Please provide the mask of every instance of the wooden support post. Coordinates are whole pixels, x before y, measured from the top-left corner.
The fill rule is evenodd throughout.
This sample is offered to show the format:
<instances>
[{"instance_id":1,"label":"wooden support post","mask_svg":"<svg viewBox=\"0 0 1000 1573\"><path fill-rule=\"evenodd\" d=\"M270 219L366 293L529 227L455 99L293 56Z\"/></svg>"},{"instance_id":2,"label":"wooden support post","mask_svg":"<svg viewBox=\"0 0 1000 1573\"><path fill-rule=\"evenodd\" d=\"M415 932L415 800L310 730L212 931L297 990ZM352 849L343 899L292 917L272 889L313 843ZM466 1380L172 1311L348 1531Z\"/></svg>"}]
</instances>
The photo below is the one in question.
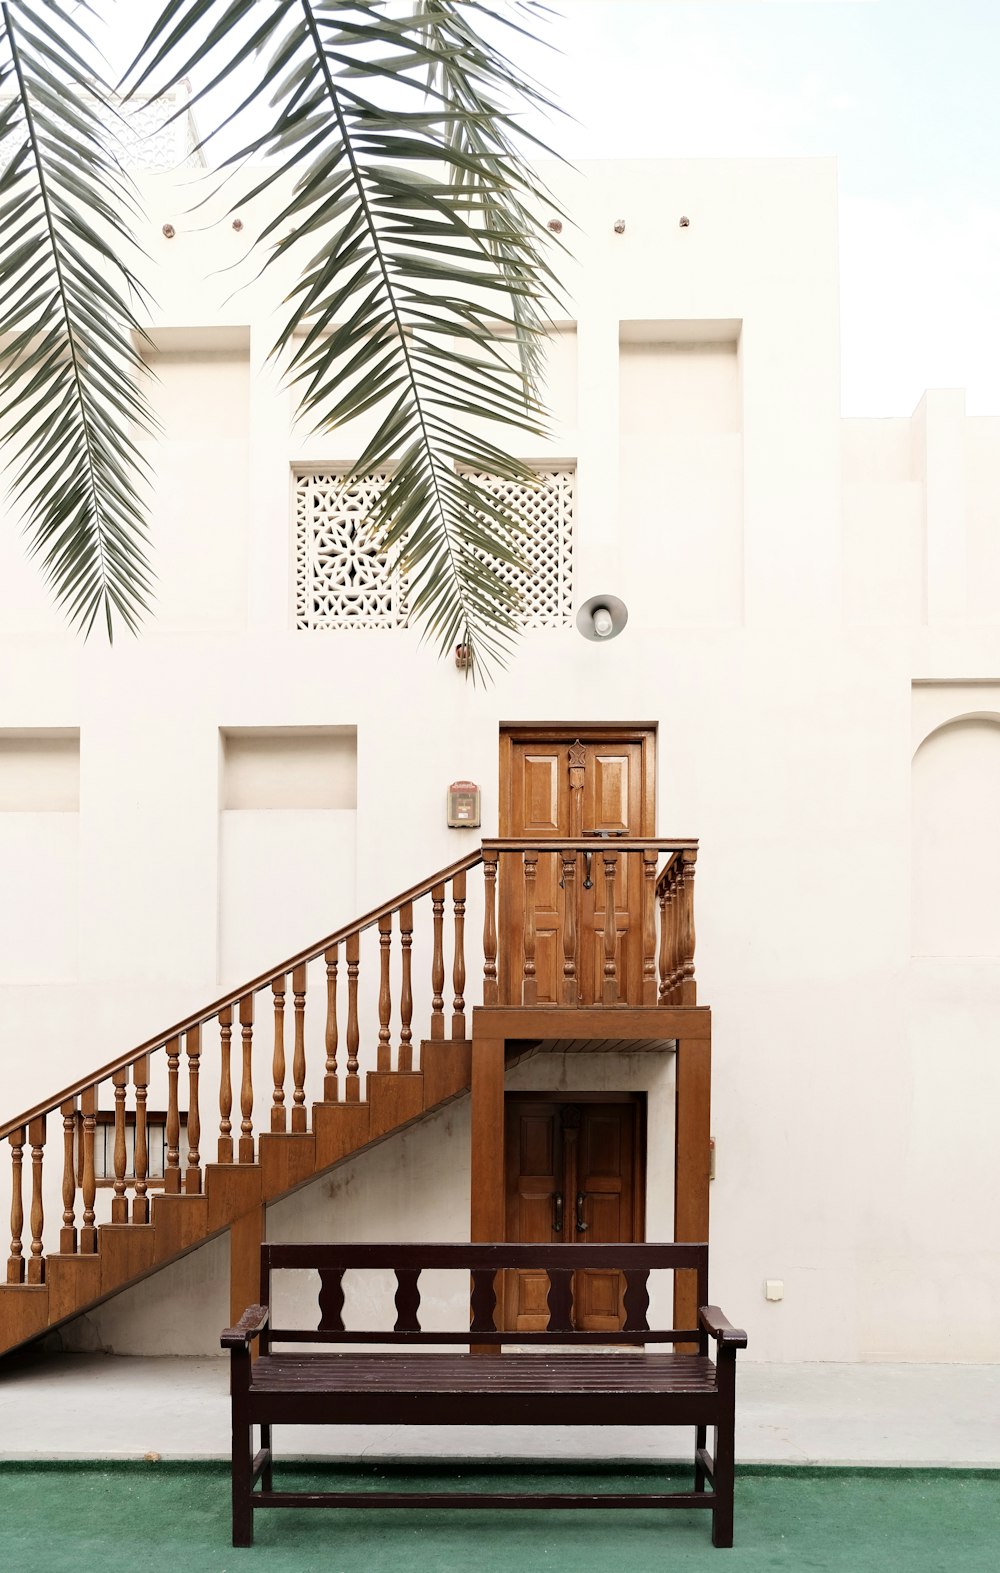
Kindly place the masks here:
<instances>
[{"instance_id":1,"label":"wooden support post","mask_svg":"<svg viewBox=\"0 0 1000 1573\"><path fill-rule=\"evenodd\" d=\"M700 1039L679 1039L677 1043L675 1087L676 1111L674 1237L677 1242L708 1242L709 1232L711 1039L707 1037ZM674 1326L694 1327L697 1315L697 1287L695 1271L683 1271L674 1275ZM678 1346L680 1352L696 1352L696 1345Z\"/></svg>"},{"instance_id":2,"label":"wooden support post","mask_svg":"<svg viewBox=\"0 0 1000 1573\"><path fill-rule=\"evenodd\" d=\"M260 1286L260 1247L264 1237L265 1221L265 1209L263 1204L258 1204L230 1225L230 1306L231 1326L236 1323L248 1307L258 1302ZM256 1353L256 1344L252 1347Z\"/></svg>"},{"instance_id":3,"label":"wooden support post","mask_svg":"<svg viewBox=\"0 0 1000 1573\"><path fill-rule=\"evenodd\" d=\"M504 1039L473 1038L472 1051L471 1094L471 1197L470 1240L474 1242L498 1242L504 1240L505 1228L504 1158ZM500 1355L500 1345L471 1345L472 1353Z\"/></svg>"}]
</instances>

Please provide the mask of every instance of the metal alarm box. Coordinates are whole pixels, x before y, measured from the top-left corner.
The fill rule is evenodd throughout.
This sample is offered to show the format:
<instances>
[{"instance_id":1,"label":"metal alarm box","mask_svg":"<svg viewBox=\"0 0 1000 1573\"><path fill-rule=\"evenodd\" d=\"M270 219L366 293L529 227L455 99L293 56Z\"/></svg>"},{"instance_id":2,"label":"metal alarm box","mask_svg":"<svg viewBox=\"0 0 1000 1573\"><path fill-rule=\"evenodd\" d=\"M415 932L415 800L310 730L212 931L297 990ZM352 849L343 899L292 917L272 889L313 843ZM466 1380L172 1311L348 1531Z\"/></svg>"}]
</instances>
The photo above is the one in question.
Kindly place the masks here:
<instances>
[{"instance_id":1,"label":"metal alarm box","mask_svg":"<svg viewBox=\"0 0 1000 1573\"><path fill-rule=\"evenodd\" d=\"M449 828L478 828L481 824L481 812L480 789L474 782L462 780L452 783L447 792L447 823Z\"/></svg>"}]
</instances>

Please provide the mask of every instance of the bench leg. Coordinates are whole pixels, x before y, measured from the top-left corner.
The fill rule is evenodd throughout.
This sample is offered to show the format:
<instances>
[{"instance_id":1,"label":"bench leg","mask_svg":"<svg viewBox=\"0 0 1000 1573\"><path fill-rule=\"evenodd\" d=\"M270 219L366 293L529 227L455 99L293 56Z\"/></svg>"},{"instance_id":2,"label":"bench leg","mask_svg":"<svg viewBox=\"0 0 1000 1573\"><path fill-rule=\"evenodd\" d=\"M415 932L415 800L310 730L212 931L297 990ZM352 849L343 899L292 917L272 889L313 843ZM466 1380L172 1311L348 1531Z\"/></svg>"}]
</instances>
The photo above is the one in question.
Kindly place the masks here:
<instances>
[{"instance_id":1,"label":"bench leg","mask_svg":"<svg viewBox=\"0 0 1000 1573\"><path fill-rule=\"evenodd\" d=\"M271 1425L260 1425L261 1449L266 1451L267 1459L261 1473L261 1485L263 1490L268 1492L272 1491L272 1469L273 1459L271 1451Z\"/></svg>"},{"instance_id":2,"label":"bench leg","mask_svg":"<svg viewBox=\"0 0 1000 1573\"><path fill-rule=\"evenodd\" d=\"M713 1524L712 1541L715 1548L732 1547L734 1528L734 1472L735 1384L735 1350L720 1350L717 1366L717 1377L719 1392L719 1418L715 1428L714 1477L715 1506L712 1511Z\"/></svg>"},{"instance_id":3,"label":"bench leg","mask_svg":"<svg viewBox=\"0 0 1000 1573\"><path fill-rule=\"evenodd\" d=\"M707 1441L707 1427L703 1426L696 1427L695 1450L694 1490L700 1493L705 1491L706 1481L705 1472L699 1456L700 1451L706 1447Z\"/></svg>"},{"instance_id":4,"label":"bench leg","mask_svg":"<svg viewBox=\"0 0 1000 1573\"><path fill-rule=\"evenodd\" d=\"M252 1482L252 1445L253 1429L249 1419L248 1393L250 1380L249 1350L233 1350L231 1369L232 1435L231 1491L232 1495L232 1543L234 1547L250 1547L253 1542L253 1510L251 1502Z\"/></svg>"}]
</instances>

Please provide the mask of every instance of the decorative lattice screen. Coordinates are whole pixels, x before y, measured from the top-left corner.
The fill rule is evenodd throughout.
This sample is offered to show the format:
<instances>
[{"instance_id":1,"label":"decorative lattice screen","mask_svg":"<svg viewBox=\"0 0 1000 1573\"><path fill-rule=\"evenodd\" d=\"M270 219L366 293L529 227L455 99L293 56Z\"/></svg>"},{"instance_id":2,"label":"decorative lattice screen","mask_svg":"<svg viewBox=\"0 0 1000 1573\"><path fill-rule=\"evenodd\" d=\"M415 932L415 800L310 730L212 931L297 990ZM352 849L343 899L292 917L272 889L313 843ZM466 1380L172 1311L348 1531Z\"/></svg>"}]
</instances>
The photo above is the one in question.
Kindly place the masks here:
<instances>
[{"instance_id":1,"label":"decorative lattice screen","mask_svg":"<svg viewBox=\"0 0 1000 1573\"><path fill-rule=\"evenodd\" d=\"M405 599L399 575L389 570L386 556L371 544L364 526L369 511L387 481L386 474L371 474L351 480L335 473L315 472L296 477L297 568L296 621L297 628L392 628L405 623Z\"/></svg>"},{"instance_id":2,"label":"decorative lattice screen","mask_svg":"<svg viewBox=\"0 0 1000 1573\"><path fill-rule=\"evenodd\" d=\"M352 479L327 471L300 474L296 480L296 626L301 629L398 627L406 622L405 584L398 574L390 572L385 555L373 548L364 527L367 516L387 477L381 473ZM522 593L522 624L528 628L572 623L573 470L538 470L540 486L532 487L477 474L474 479L510 504L524 520L529 531L518 543L528 566L525 573L500 564L499 572Z\"/></svg>"},{"instance_id":3,"label":"decorative lattice screen","mask_svg":"<svg viewBox=\"0 0 1000 1573\"><path fill-rule=\"evenodd\" d=\"M197 147L197 134L191 112L181 113L191 96L187 88L179 87L154 101L140 95L125 101L112 94L98 105L99 117L114 133L118 155L126 168L166 171L206 166L204 154ZM0 171L4 168L24 139L23 127L19 127L0 142ZM0 110L6 109L12 101L10 95L0 94Z\"/></svg>"},{"instance_id":4,"label":"decorative lattice screen","mask_svg":"<svg viewBox=\"0 0 1000 1573\"><path fill-rule=\"evenodd\" d=\"M535 471L541 484L536 487L496 479L488 474L476 473L472 478L506 503L524 525L526 533L517 539L518 548L527 568L523 572L503 563L496 564L499 574L520 593L522 600L520 623L526 627L562 626L573 622L573 470L539 470Z\"/></svg>"}]
</instances>

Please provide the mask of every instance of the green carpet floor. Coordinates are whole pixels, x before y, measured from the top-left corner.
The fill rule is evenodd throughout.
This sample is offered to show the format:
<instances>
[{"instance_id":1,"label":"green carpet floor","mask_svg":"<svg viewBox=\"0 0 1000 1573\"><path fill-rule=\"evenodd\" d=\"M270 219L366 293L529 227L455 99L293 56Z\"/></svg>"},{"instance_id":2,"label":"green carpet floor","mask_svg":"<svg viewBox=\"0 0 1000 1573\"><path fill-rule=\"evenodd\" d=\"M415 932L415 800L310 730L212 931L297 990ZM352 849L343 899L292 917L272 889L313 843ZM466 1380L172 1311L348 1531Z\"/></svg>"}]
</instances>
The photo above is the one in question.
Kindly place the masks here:
<instances>
[{"instance_id":1,"label":"green carpet floor","mask_svg":"<svg viewBox=\"0 0 1000 1573\"><path fill-rule=\"evenodd\" d=\"M953 1471L746 1467L738 1473L735 1547L732 1551L712 1550L707 1512L396 1510L369 1515L361 1511L280 1510L256 1514L256 1542L251 1550L234 1551L229 1542L228 1478L224 1465L22 1463L0 1465L0 1568L11 1573L222 1573L259 1568L275 1573L559 1573L655 1573L714 1568L717 1573L816 1570L847 1573L996 1573L1000 1568L1000 1472L976 1470ZM423 1469L402 1465L287 1467L274 1481L322 1489L661 1490L666 1477L646 1466L573 1472L547 1465L523 1474L499 1465L457 1464Z\"/></svg>"}]
</instances>

